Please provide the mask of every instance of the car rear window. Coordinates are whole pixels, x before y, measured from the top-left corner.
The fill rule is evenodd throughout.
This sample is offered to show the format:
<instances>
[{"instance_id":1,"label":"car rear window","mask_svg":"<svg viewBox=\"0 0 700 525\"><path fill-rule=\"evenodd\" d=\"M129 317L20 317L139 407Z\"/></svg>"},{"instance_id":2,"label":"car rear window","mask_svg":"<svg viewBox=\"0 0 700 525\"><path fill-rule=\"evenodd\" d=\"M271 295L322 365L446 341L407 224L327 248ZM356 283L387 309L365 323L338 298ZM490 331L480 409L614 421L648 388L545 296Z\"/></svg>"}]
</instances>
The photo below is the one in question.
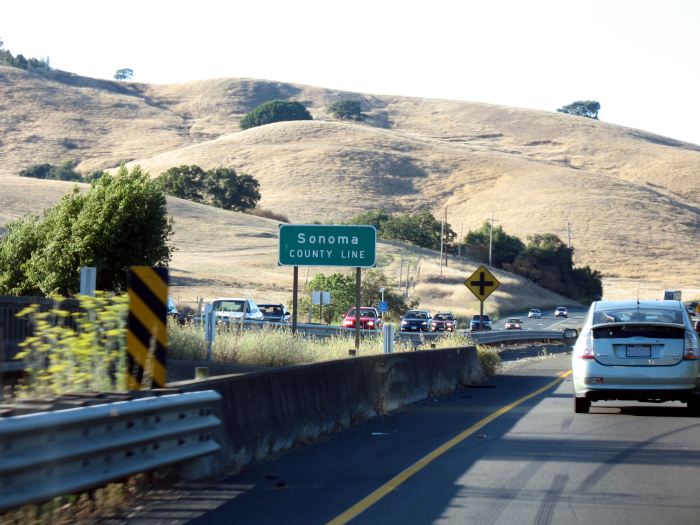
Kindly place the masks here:
<instances>
[{"instance_id":1,"label":"car rear window","mask_svg":"<svg viewBox=\"0 0 700 525\"><path fill-rule=\"evenodd\" d=\"M685 328L672 326L662 326L650 324L622 324L624 325L601 326L593 329L593 335L594 339L609 339L638 337L664 339L685 339Z\"/></svg>"}]
</instances>

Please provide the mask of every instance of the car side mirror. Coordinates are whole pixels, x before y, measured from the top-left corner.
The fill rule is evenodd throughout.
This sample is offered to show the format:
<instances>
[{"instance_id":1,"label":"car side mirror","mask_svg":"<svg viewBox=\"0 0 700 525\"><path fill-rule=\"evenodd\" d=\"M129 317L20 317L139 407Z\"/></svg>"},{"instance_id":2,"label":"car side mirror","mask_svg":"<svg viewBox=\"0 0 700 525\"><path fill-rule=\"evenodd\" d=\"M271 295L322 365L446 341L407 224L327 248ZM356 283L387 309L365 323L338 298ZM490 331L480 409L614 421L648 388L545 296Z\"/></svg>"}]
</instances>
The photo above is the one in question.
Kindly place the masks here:
<instances>
[{"instance_id":1,"label":"car side mirror","mask_svg":"<svg viewBox=\"0 0 700 525\"><path fill-rule=\"evenodd\" d=\"M563 333L564 339L568 340L575 339L578 337L578 330L574 328L566 328Z\"/></svg>"}]
</instances>

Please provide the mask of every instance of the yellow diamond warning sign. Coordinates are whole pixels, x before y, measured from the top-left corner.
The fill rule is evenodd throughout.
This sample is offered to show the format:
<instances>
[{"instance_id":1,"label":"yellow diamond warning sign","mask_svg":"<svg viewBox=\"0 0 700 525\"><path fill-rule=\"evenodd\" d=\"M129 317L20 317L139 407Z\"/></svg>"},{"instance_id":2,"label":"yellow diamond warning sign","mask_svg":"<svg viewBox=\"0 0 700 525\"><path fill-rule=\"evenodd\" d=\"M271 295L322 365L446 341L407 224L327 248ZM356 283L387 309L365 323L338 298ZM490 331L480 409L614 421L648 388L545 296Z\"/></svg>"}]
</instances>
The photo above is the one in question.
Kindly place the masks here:
<instances>
[{"instance_id":1,"label":"yellow diamond warning sign","mask_svg":"<svg viewBox=\"0 0 700 525\"><path fill-rule=\"evenodd\" d=\"M464 282L464 285L482 302L494 291L500 286L500 283L487 268L482 265Z\"/></svg>"}]
</instances>

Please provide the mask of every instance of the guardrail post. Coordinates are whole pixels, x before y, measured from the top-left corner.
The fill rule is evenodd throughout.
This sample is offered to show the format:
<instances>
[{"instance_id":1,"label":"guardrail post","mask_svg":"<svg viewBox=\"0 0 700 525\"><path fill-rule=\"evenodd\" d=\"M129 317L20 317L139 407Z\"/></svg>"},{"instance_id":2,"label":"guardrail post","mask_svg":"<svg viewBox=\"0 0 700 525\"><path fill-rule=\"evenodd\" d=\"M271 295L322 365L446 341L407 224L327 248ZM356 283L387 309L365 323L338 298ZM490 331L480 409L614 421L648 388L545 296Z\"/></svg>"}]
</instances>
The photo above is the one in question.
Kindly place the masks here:
<instances>
[{"instance_id":1,"label":"guardrail post","mask_svg":"<svg viewBox=\"0 0 700 525\"><path fill-rule=\"evenodd\" d=\"M212 347L216 332L216 319L212 304L208 304L204 305L204 322L205 338L207 346L207 361L211 361L212 351Z\"/></svg>"},{"instance_id":2,"label":"guardrail post","mask_svg":"<svg viewBox=\"0 0 700 525\"><path fill-rule=\"evenodd\" d=\"M394 349L394 326L390 324L383 325L383 345L384 353L387 354L393 353Z\"/></svg>"}]
</instances>

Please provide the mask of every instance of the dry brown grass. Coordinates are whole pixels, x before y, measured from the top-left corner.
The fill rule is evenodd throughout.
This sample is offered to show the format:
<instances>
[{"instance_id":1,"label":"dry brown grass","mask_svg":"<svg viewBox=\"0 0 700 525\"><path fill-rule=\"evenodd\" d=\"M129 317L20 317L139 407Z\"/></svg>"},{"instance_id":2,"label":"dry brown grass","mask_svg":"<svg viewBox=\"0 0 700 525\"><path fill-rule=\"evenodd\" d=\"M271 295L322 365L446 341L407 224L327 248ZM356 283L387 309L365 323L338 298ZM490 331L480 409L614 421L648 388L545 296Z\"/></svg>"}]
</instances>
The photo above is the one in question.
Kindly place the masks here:
<instances>
[{"instance_id":1,"label":"dry brown grass","mask_svg":"<svg viewBox=\"0 0 700 525\"><path fill-rule=\"evenodd\" d=\"M0 106L4 126L0 126L0 175L13 175L27 165L78 158L80 170L113 167L121 160L133 160L155 175L176 164L198 164L205 168L226 165L254 175L261 182L262 206L289 217L293 222L340 221L364 210L381 206L396 212L427 208L438 214L447 205L449 222L458 230L477 228L494 211L498 224L519 237L552 231L565 239L567 222L572 222L577 262L604 271L607 297L658 297L662 288L681 288L697 294L694 243L699 231L697 194L700 189L700 147L607 123L555 113L464 102L353 94L311 87L245 79L220 79L165 86L100 81L56 73L42 76L0 66ZM288 270L276 268L274 222L255 217L233 218L214 210L171 204L178 227L175 240L180 249L174 262L181 285L196 284L187 295L208 295L220 289L289 299ZM61 183L31 184L20 179L0 176L0 223L53 201ZM273 98L293 98L304 102L317 120L276 124L239 132L238 118L264 100ZM454 275L455 283L422 281L415 290L430 305L449 298L469 310L468 298L459 298L461 281ZM368 116L367 123L336 122L324 112L330 102L350 97L360 99ZM394 260L391 247L381 247Z\"/></svg>"}]
</instances>

